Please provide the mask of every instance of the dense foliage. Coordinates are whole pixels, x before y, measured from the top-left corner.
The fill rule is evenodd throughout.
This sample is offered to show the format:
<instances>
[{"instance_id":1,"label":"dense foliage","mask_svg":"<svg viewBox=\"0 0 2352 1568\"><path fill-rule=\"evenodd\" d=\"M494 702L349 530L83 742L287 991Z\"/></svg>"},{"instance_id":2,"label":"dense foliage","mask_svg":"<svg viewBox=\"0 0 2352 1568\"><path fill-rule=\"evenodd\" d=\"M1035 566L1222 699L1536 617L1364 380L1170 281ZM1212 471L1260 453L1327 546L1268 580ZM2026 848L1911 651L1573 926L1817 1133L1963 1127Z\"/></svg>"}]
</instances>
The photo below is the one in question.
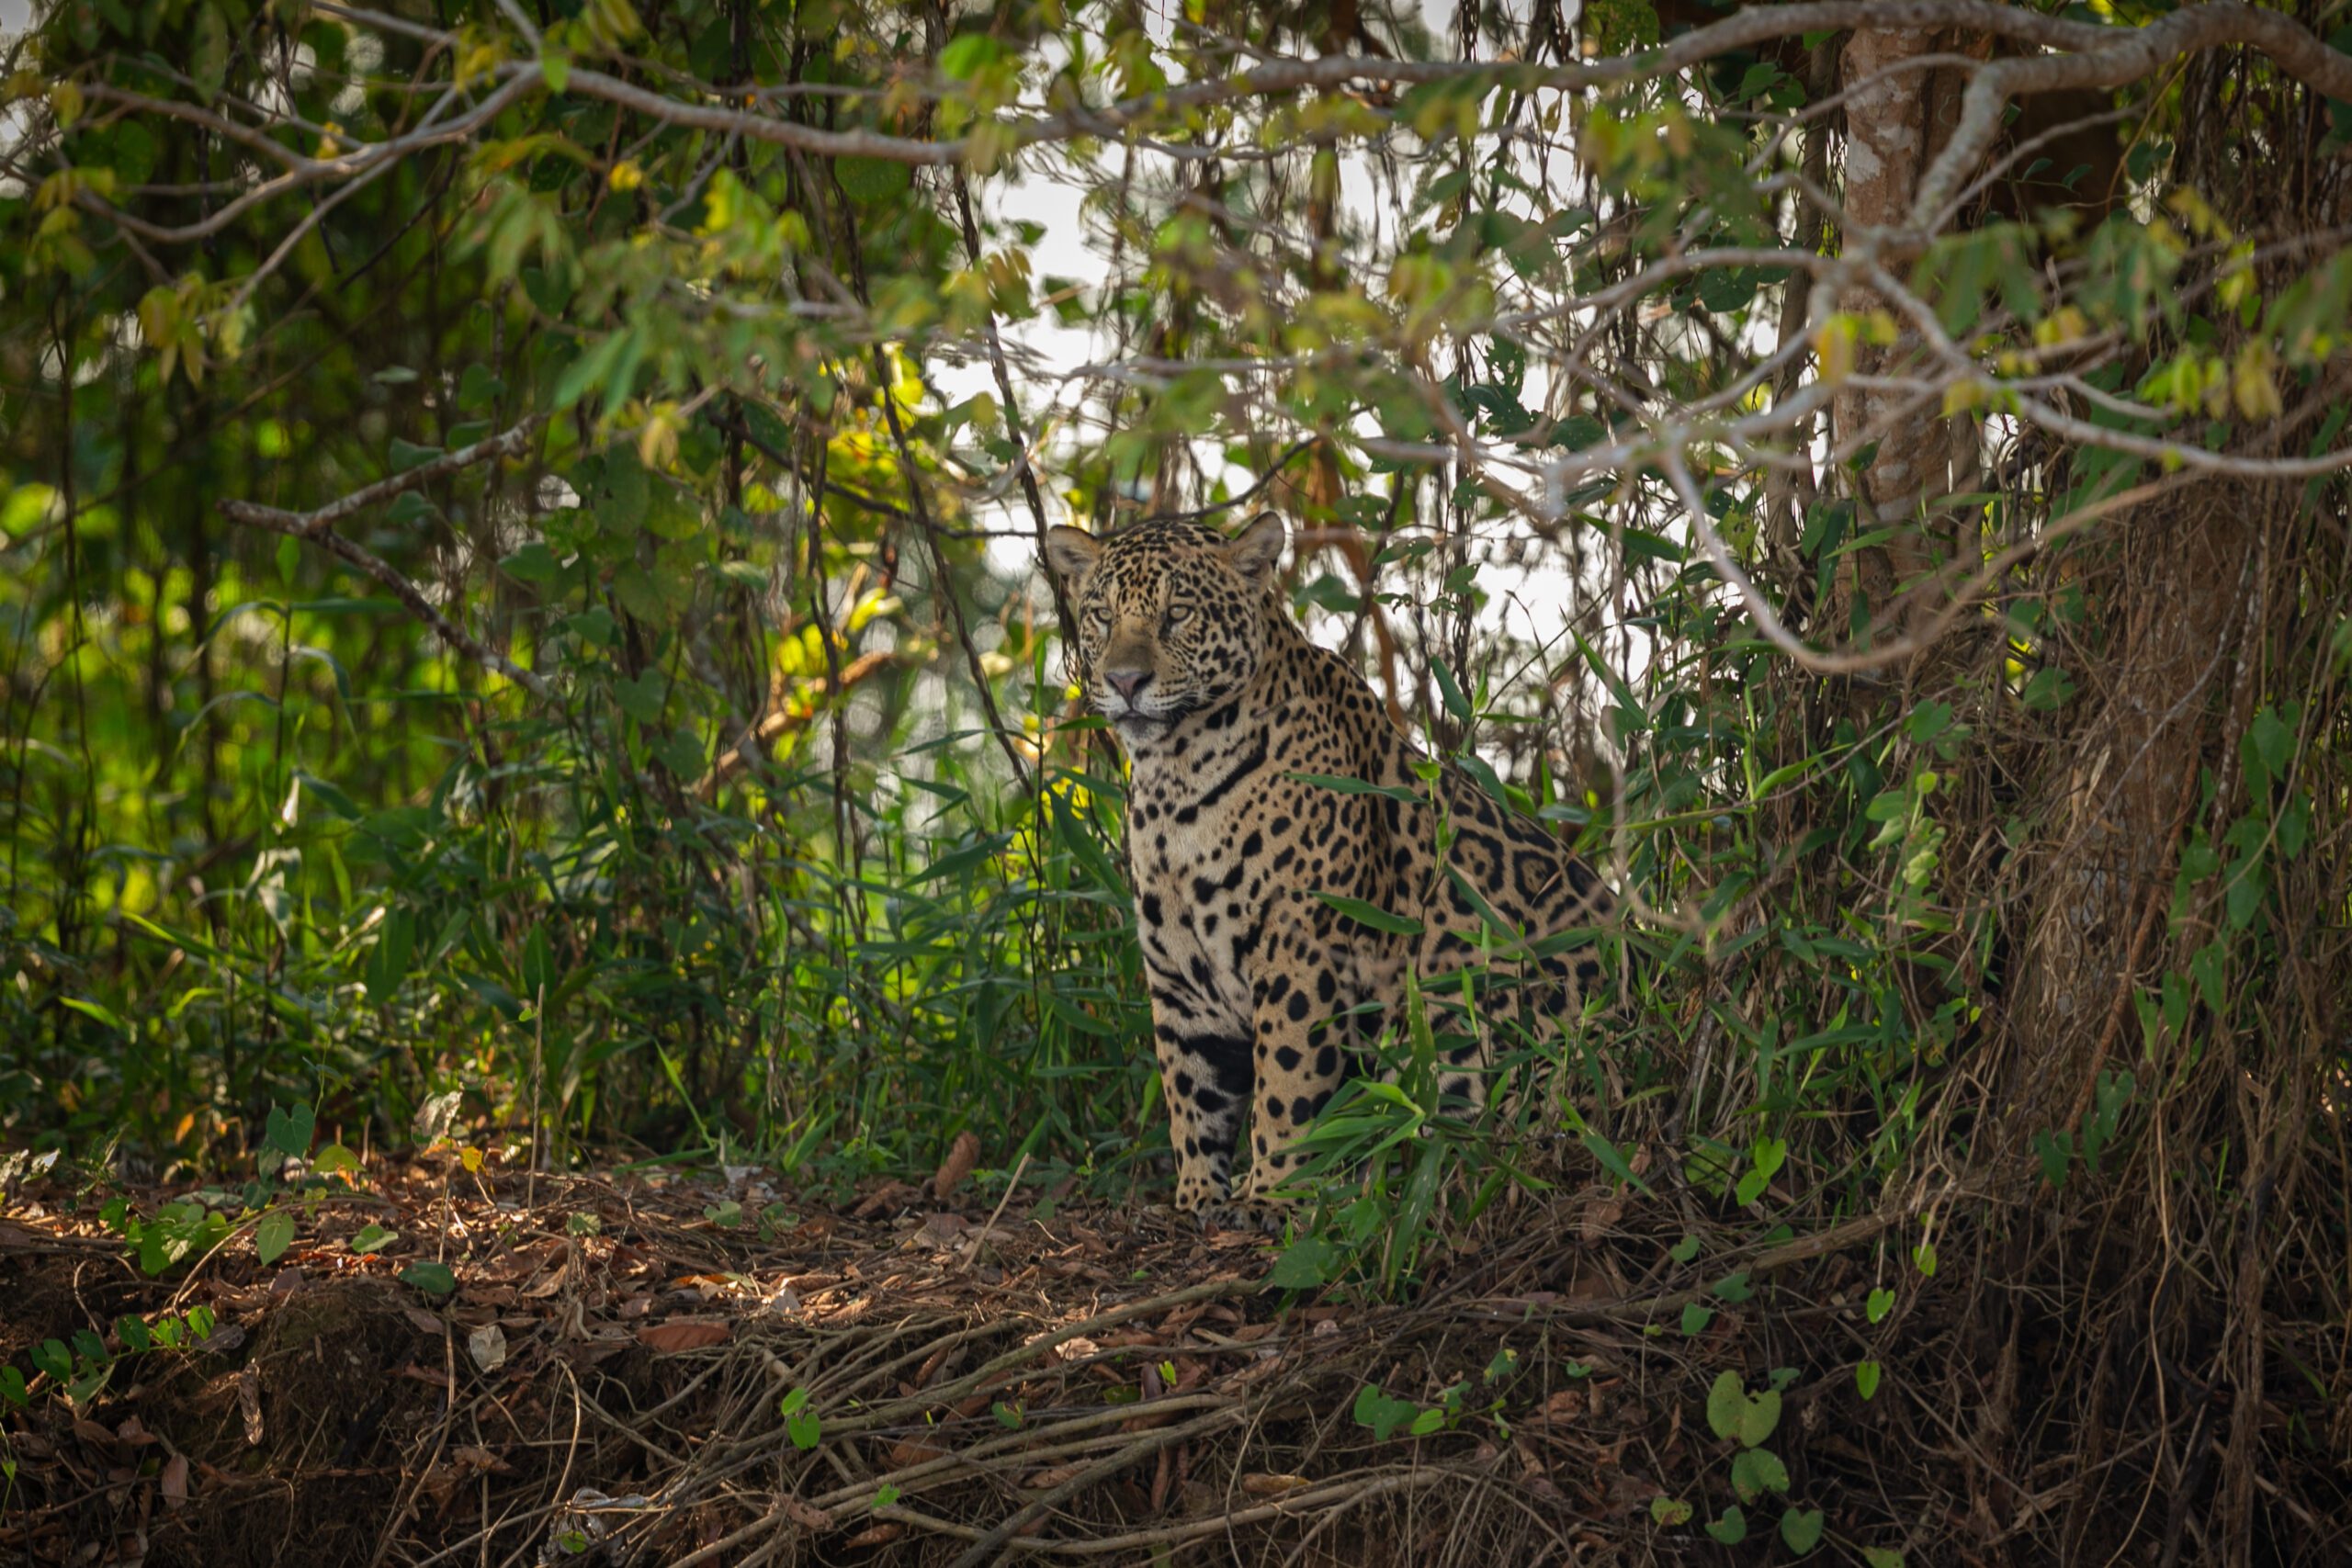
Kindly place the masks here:
<instances>
[{"instance_id":1,"label":"dense foliage","mask_svg":"<svg viewBox=\"0 0 2352 1568\"><path fill-rule=\"evenodd\" d=\"M1441 28L1383 6L906 6L826 0L57 3L13 51L0 172L0 619L7 897L0 915L0 1134L162 1172L236 1167L295 1103L349 1145L401 1143L433 1104L540 1160L618 1148L771 1161L817 1180L927 1165L967 1128L989 1153L1150 1196L1165 1147L1118 868L1118 763L1062 685L1053 592L1028 555L1048 524L1275 505L1302 542L1287 586L1317 638L1356 654L1408 728L1582 843L1637 907L1643 977L1615 1021L1522 1044L1515 1124L1571 1152L1513 1164L1385 1086L1341 1104L1325 1137L1370 1175L1284 1265L1307 1284L1355 1258L1400 1282L1432 1226L1544 1176L1660 1190L1754 1243L1868 1254L1874 1326L1964 1247L1985 1328L1915 1324L1921 1407L1983 1432L1946 1368L2025 1349L2056 1393L1985 1439L2068 1454L2109 1326L2161 1346L2160 1379L2240 1393L2166 1474L2227 1449L2214 1529L2243 1543L2295 1528L2249 1480L2257 1462L2346 1453L2348 1057L2346 371L2352 64L2312 32L2326 7L1906 4L1464 6ZM2052 1529L2081 1546L2096 1485Z\"/></svg>"}]
</instances>

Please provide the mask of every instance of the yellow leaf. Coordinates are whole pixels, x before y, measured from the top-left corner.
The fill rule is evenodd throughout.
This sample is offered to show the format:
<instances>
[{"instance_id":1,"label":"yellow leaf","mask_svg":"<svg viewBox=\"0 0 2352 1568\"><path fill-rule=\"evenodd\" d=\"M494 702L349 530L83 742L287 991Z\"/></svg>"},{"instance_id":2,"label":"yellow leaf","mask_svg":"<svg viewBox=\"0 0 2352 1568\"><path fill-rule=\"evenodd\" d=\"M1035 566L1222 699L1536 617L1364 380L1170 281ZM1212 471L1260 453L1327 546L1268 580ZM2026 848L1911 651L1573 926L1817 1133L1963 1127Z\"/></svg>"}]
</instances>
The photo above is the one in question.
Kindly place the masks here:
<instances>
[{"instance_id":1,"label":"yellow leaf","mask_svg":"<svg viewBox=\"0 0 2352 1568\"><path fill-rule=\"evenodd\" d=\"M2250 421L2277 417L2283 410L2283 401L2275 381L2273 355L2267 341L2256 340L2248 343L2237 356L2231 377L2231 396L2240 412Z\"/></svg>"},{"instance_id":2,"label":"yellow leaf","mask_svg":"<svg viewBox=\"0 0 2352 1568\"><path fill-rule=\"evenodd\" d=\"M1851 316L1840 313L1827 319L1815 333L1814 345L1823 382L1834 385L1850 377L1855 367L1856 323Z\"/></svg>"},{"instance_id":3,"label":"yellow leaf","mask_svg":"<svg viewBox=\"0 0 2352 1568\"><path fill-rule=\"evenodd\" d=\"M481 1169L484 1160L483 1152L479 1147L469 1145L462 1148L460 1152L461 1164L469 1174L478 1172Z\"/></svg>"},{"instance_id":4,"label":"yellow leaf","mask_svg":"<svg viewBox=\"0 0 2352 1568\"><path fill-rule=\"evenodd\" d=\"M1945 417L1979 409L1984 406L1988 400L1986 388L1981 380L1970 379L1949 386L1943 395L1942 412Z\"/></svg>"}]
</instances>

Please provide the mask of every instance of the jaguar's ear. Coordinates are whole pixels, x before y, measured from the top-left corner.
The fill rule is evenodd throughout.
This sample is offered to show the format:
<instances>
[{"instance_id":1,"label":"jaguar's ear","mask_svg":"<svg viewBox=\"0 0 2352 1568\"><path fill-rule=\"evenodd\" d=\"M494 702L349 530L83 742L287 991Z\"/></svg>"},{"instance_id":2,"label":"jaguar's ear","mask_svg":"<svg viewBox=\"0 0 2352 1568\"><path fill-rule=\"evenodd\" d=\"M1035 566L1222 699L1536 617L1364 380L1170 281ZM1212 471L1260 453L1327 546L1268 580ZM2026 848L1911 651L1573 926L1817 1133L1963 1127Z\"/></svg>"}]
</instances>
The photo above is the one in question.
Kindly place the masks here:
<instances>
[{"instance_id":1,"label":"jaguar's ear","mask_svg":"<svg viewBox=\"0 0 2352 1568\"><path fill-rule=\"evenodd\" d=\"M1261 514L1227 547L1227 559L1236 570L1251 582L1266 582L1280 560L1287 542L1286 527L1278 513L1268 512Z\"/></svg>"},{"instance_id":2,"label":"jaguar's ear","mask_svg":"<svg viewBox=\"0 0 2352 1568\"><path fill-rule=\"evenodd\" d=\"M1046 562L1057 578L1073 592L1077 592L1099 560L1102 546L1097 538L1079 528L1063 525L1050 528L1046 536L1045 551Z\"/></svg>"}]
</instances>

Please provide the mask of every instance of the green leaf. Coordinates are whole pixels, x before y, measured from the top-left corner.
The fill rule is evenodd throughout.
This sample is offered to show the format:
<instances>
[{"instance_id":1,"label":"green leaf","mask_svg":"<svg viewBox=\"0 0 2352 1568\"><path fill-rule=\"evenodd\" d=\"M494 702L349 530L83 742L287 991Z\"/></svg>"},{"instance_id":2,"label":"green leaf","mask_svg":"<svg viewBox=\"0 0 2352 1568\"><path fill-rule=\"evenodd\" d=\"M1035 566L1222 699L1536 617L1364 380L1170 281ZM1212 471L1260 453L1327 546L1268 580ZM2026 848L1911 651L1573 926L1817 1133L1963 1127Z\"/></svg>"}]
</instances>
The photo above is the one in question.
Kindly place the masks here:
<instances>
[{"instance_id":1,"label":"green leaf","mask_svg":"<svg viewBox=\"0 0 2352 1568\"><path fill-rule=\"evenodd\" d=\"M1002 57L1003 47L995 38L984 32L966 32L949 40L938 55L938 68L944 75L956 80L969 81L988 65Z\"/></svg>"},{"instance_id":2,"label":"green leaf","mask_svg":"<svg viewBox=\"0 0 2352 1568\"><path fill-rule=\"evenodd\" d=\"M69 1010L82 1014L122 1034L129 1035L132 1033L131 1029L111 1010L96 1001L73 997L62 997L58 999Z\"/></svg>"},{"instance_id":3,"label":"green leaf","mask_svg":"<svg viewBox=\"0 0 2352 1568\"><path fill-rule=\"evenodd\" d=\"M1684 1306L1680 1314L1680 1330L1685 1337L1694 1337L1707 1328L1714 1314L1715 1310L1692 1301Z\"/></svg>"},{"instance_id":4,"label":"green leaf","mask_svg":"<svg viewBox=\"0 0 2352 1568\"><path fill-rule=\"evenodd\" d=\"M290 1157L300 1157L309 1152L314 1135L314 1111L309 1104L299 1104L287 1111L273 1105L268 1111L266 1123L265 1146Z\"/></svg>"},{"instance_id":5,"label":"green leaf","mask_svg":"<svg viewBox=\"0 0 2352 1568\"><path fill-rule=\"evenodd\" d=\"M1329 1281L1341 1258L1338 1247L1320 1237L1309 1235L1299 1238L1277 1259L1267 1276L1267 1282L1278 1288L1294 1290L1316 1288Z\"/></svg>"},{"instance_id":6,"label":"green leaf","mask_svg":"<svg viewBox=\"0 0 2352 1568\"><path fill-rule=\"evenodd\" d=\"M848 156L836 159L833 172L844 193L856 201L870 204L883 203L906 192L910 187L912 175L911 165L894 160Z\"/></svg>"},{"instance_id":7,"label":"green leaf","mask_svg":"<svg viewBox=\"0 0 2352 1568\"><path fill-rule=\"evenodd\" d=\"M1474 718L1474 709L1458 680L1443 660L1432 658L1430 661L1431 672L1439 688L1442 705L1450 715L1463 724L1469 724Z\"/></svg>"},{"instance_id":8,"label":"green leaf","mask_svg":"<svg viewBox=\"0 0 2352 1568\"><path fill-rule=\"evenodd\" d=\"M296 1226L292 1215L283 1209L274 1208L263 1215L256 1227L254 1240L256 1257L263 1265L273 1264L287 1252L294 1240Z\"/></svg>"},{"instance_id":9,"label":"green leaf","mask_svg":"<svg viewBox=\"0 0 2352 1568\"><path fill-rule=\"evenodd\" d=\"M204 4L197 12L193 44L188 56L188 69L201 96L208 104L219 95L227 75L231 44L226 20L217 4Z\"/></svg>"},{"instance_id":10,"label":"green leaf","mask_svg":"<svg viewBox=\"0 0 2352 1568\"><path fill-rule=\"evenodd\" d=\"M1768 1491L1786 1494L1790 1482L1784 1464L1770 1450L1751 1447L1735 1457L1731 1469L1731 1480L1743 1501L1754 1502Z\"/></svg>"},{"instance_id":11,"label":"green leaf","mask_svg":"<svg viewBox=\"0 0 2352 1568\"><path fill-rule=\"evenodd\" d=\"M668 688L668 679L659 669L648 669L633 679L615 682L614 692L616 704L626 715L642 724L653 724L660 720L664 710Z\"/></svg>"},{"instance_id":12,"label":"green leaf","mask_svg":"<svg viewBox=\"0 0 2352 1568\"><path fill-rule=\"evenodd\" d=\"M1778 1426L1781 1415L1782 1396L1778 1391L1770 1389L1749 1397L1740 1417L1736 1435L1745 1446L1754 1448L1765 1441Z\"/></svg>"},{"instance_id":13,"label":"green leaf","mask_svg":"<svg viewBox=\"0 0 2352 1568\"><path fill-rule=\"evenodd\" d=\"M1422 1409L1414 1418L1408 1428L1410 1434L1416 1436L1426 1436L1442 1429L1445 1419L1445 1413L1441 1407Z\"/></svg>"},{"instance_id":14,"label":"green leaf","mask_svg":"<svg viewBox=\"0 0 2352 1568\"><path fill-rule=\"evenodd\" d=\"M1377 1385L1366 1383L1360 1391L1353 1406L1352 1416L1356 1424L1370 1428L1376 1441L1386 1441L1399 1427L1419 1416L1420 1409L1410 1402L1389 1397Z\"/></svg>"},{"instance_id":15,"label":"green leaf","mask_svg":"<svg viewBox=\"0 0 2352 1568\"><path fill-rule=\"evenodd\" d=\"M1425 929L1419 921L1392 912L1366 901L1319 891L1313 895L1327 906L1350 919L1369 929L1393 934L1419 935Z\"/></svg>"},{"instance_id":16,"label":"green leaf","mask_svg":"<svg viewBox=\"0 0 2352 1568\"><path fill-rule=\"evenodd\" d=\"M534 540L499 561L499 570L511 578L528 582L553 582L562 575L562 563L546 543Z\"/></svg>"},{"instance_id":17,"label":"green leaf","mask_svg":"<svg viewBox=\"0 0 2352 1568\"><path fill-rule=\"evenodd\" d=\"M1700 1238L1696 1235L1685 1234L1668 1251L1668 1257L1677 1264L1687 1264L1698 1257L1702 1245Z\"/></svg>"},{"instance_id":18,"label":"green leaf","mask_svg":"<svg viewBox=\"0 0 2352 1568\"><path fill-rule=\"evenodd\" d=\"M1869 1294L1866 1303L1866 1312L1869 1321L1873 1325L1883 1322L1892 1310L1896 1302L1895 1292L1883 1287L1873 1289Z\"/></svg>"},{"instance_id":19,"label":"green leaf","mask_svg":"<svg viewBox=\"0 0 2352 1568\"><path fill-rule=\"evenodd\" d=\"M878 1487L872 1505L873 1509L877 1510L893 1506L901 1495L899 1487L894 1483L886 1483Z\"/></svg>"},{"instance_id":20,"label":"green leaf","mask_svg":"<svg viewBox=\"0 0 2352 1568\"><path fill-rule=\"evenodd\" d=\"M481 412L492 408L506 389L503 380L483 364L477 362L467 367L461 377L458 395L458 405L462 412Z\"/></svg>"},{"instance_id":21,"label":"green leaf","mask_svg":"<svg viewBox=\"0 0 2352 1568\"><path fill-rule=\"evenodd\" d=\"M385 513L387 523L396 526L404 526L423 520L440 517L439 508L421 491L413 491L404 492L393 501Z\"/></svg>"},{"instance_id":22,"label":"green leaf","mask_svg":"<svg viewBox=\"0 0 2352 1568\"><path fill-rule=\"evenodd\" d=\"M1679 1500L1659 1495L1653 1499L1650 1506L1650 1514L1655 1523L1669 1528L1678 1527L1688 1523L1694 1514L1691 1506Z\"/></svg>"},{"instance_id":23,"label":"green leaf","mask_svg":"<svg viewBox=\"0 0 2352 1568\"><path fill-rule=\"evenodd\" d=\"M549 91L552 95L563 95L567 89L571 61L569 53L557 50L550 50L540 55L539 63Z\"/></svg>"},{"instance_id":24,"label":"green leaf","mask_svg":"<svg viewBox=\"0 0 2352 1568\"><path fill-rule=\"evenodd\" d=\"M2296 750L2296 732L2273 710L2267 707L2256 716L2249 729L2249 739L2274 777L2283 776L2293 759Z\"/></svg>"},{"instance_id":25,"label":"green leaf","mask_svg":"<svg viewBox=\"0 0 2352 1568\"><path fill-rule=\"evenodd\" d=\"M787 1437L797 1450L806 1452L813 1450L821 1442L822 1431L821 1418L814 1410L804 1407L786 1412L786 1422Z\"/></svg>"},{"instance_id":26,"label":"green leaf","mask_svg":"<svg viewBox=\"0 0 2352 1568\"><path fill-rule=\"evenodd\" d=\"M1858 1391L1861 1398L1867 1402L1873 1397L1880 1384L1882 1374L1882 1365L1875 1360L1864 1360L1858 1363L1855 1370L1855 1379Z\"/></svg>"},{"instance_id":27,"label":"green leaf","mask_svg":"<svg viewBox=\"0 0 2352 1568\"><path fill-rule=\"evenodd\" d=\"M134 1315L126 1314L117 1318L116 1332L127 1353L144 1353L153 1346L153 1335L143 1320Z\"/></svg>"},{"instance_id":28,"label":"green leaf","mask_svg":"<svg viewBox=\"0 0 2352 1568\"><path fill-rule=\"evenodd\" d=\"M453 1271L446 1264L431 1261L420 1261L401 1271L399 1278L428 1296L437 1298L448 1295L457 1289L457 1280Z\"/></svg>"},{"instance_id":29,"label":"green leaf","mask_svg":"<svg viewBox=\"0 0 2352 1568\"><path fill-rule=\"evenodd\" d=\"M1905 1556L1900 1550L1865 1546L1860 1550L1867 1568L1905 1568Z\"/></svg>"},{"instance_id":30,"label":"green leaf","mask_svg":"<svg viewBox=\"0 0 2352 1568\"><path fill-rule=\"evenodd\" d=\"M1648 1195L1654 1195L1651 1190L1632 1169L1630 1163L1610 1140L1589 1128L1579 1132L1579 1141L1600 1164L1618 1179Z\"/></svg>"},{"instance_id":31,"label":"green leaf","mask_svg":"<svg viewBox=\"0 0 2352 1568\"><path fill-rule=\"evenodd\" d=\"M1743 1379L1736 1371L1727 1369L1720 1373L1711 1387L1706 1408L1710 1427L1718 1438L1732 1438L1738 1432L1741 1417L1746 1408L1747 1395Z\"/></svg>"},{"instance_id":32,"label":"green leaf","mask_svg":"<svg viewBox=\"0 0 2352 1568\"><path fill-rule=\"evenodd\" d=\"M1801 1555L1808 1553L1821 1541L1825 1528L1824 1515L1821 1510L1792 1508L1781 1517L1780 1532L1783 1540L1792 1551Z\"/></svg>"},{"instance_id":33,"label":"green leaf","mask_svg":"<svg viewBox=\"0 0 2352 1568\"><path fill-rule=\"evenodd\" d=\"M398 1239L399 1233L371 1223L364 1226L351 1238L348 1246L352 1254L363 1256L377 1253Z\"/></svg>"},{"instance_id":34,"label":"green leaf","mask_svg":"<svg viewBox=\"0 0 2352 1568\"><path fill-rule=\"evenodd\" d=\"M1727 1506L1723 1515L1716 1520L1708 1523L1702 1528L1711 1538L1726 1546L1736 1545L1747 1538L1747 1527L1743 1509L1736 1504Z\"/></svg>"},{"instance_id":35,"label":"green leaf","mask_svg":"<svg viewBox=\"0 0 2352 1568\"><path fill-rule=\"evenodd\" d=\"M393 473L403 473L445 455L441 447L418 446L394 436L390 445L390 465Z\"/></svg>"}]
</instances>

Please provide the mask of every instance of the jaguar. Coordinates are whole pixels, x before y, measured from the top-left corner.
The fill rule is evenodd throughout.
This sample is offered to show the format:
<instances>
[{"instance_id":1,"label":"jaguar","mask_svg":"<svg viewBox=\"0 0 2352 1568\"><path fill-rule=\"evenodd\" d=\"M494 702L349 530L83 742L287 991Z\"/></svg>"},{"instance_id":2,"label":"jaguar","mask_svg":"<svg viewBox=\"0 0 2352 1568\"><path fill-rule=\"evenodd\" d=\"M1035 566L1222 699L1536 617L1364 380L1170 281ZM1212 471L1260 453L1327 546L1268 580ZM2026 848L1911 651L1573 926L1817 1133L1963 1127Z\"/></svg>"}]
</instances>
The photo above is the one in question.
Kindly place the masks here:
<instances>
[{"instance_id":1,"label":"jaguar","mask_svg":"<svg viewBox=\"0 0 2352 1568\"><path fill-rule=\"evenodd\" d=\"M1267 512L1232 538L1196 520L1148 520L1101 536L1069 525L1049 530L1044 550L1078 625L1064 639L1071 680L1114 734L1128 765L1125 852L1176 1168L1176 1206L1218 1227L1271 1228L1281 1222L1301 1134L1384 1033L1400 1028L1408 970L1432 997L1460 996L1463 977L1510 976L1521 1009L1563 1025L1604 986L1596 935L1616 912L1608 886L1542 823L1514 811L1457 765L1432 766L1349 661L1312 643L1288 610L1277 570L1289 540L1281 516ZM1466 1025L1432 1036L1439 1092L1454 1107L1483 1105L1493 1055L1491 1010L1467 1006ZM1246 1117L1250 1154L1246 1179L1235 1180Z\"/></svg>"}]
</instances>

